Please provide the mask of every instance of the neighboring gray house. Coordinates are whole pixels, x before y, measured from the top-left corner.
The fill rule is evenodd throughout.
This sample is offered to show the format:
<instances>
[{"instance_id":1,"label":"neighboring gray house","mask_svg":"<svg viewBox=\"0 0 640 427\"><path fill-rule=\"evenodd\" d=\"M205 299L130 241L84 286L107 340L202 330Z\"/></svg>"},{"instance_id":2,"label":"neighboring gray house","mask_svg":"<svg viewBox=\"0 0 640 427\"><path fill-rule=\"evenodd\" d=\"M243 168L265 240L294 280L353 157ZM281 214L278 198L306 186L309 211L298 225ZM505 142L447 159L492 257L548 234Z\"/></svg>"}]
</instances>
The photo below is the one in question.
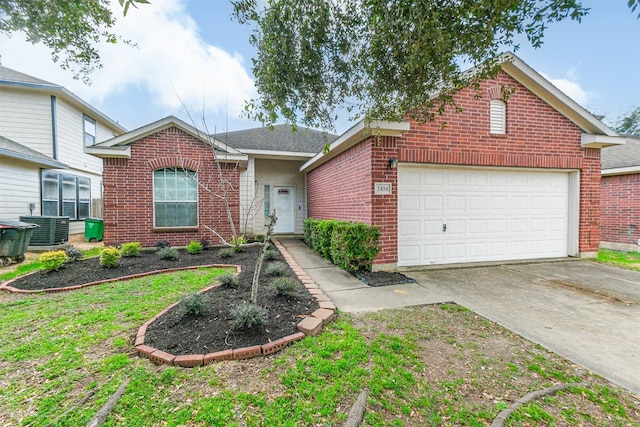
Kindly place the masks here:
<instances>
[{"instance_id":1,"label":"neighboring gray house","mask_svg":"<svg viewBox=\"0 0 640 427\"><path fill-rule=\"evenodd\" d=\"M84 153L83 148L124 133L126 129L63 87L11 69L0 65L0 201L0 219L17 220L21 215L67 216L71 218L70 233L81 233L84 229L82 218L101 215L102 201L102 163L100 159Z\"/></svg>"}]
</instances>

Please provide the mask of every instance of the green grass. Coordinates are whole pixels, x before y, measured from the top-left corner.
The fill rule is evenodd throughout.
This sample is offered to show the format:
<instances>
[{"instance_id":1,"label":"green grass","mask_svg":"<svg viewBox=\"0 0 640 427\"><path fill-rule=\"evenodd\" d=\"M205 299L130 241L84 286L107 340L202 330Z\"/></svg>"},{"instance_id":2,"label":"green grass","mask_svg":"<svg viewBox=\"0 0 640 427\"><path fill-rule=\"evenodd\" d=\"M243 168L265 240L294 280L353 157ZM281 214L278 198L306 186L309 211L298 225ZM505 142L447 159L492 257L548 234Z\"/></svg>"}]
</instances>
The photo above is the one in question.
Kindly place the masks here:
<instances>
[{"instance_id":1,"label":"green grass","mask_svg":"<svg viewBox=\"0 0 640 427\"><path fill-rule=\"evenodd\" d=\"M617 267L640 271L640 253L636 252L627 252L599 249L597 261Z\"/></svg>"},{"instance_id":2,"label":"green grass","mask_svg":"<svg viewBox=\"0 0 640 427\"><path fill-rule=\"evenodd\" d=\"M280 426L341 425L360 390L365 387L370 392L363 426L446 425L488 426L497 413L525 394L559 382L586 381L590 386L572 388L522 407L509 421L508 426L595 425L640 426L637 403L626 393L594 375L578 376L575 365L455 304L389 310L352 317L341 314L316 337L308 337L270 358L218 363L192 369L154 365L133 353L133 341L139 326L170 304L211 284L224 269L201 269L159 275L87 288L81 291L41 295L0 294L0 425L65 426L85 425L127 377L131 382L104 426L192 425L197 426Z\"/></svg>"}]
</instances>

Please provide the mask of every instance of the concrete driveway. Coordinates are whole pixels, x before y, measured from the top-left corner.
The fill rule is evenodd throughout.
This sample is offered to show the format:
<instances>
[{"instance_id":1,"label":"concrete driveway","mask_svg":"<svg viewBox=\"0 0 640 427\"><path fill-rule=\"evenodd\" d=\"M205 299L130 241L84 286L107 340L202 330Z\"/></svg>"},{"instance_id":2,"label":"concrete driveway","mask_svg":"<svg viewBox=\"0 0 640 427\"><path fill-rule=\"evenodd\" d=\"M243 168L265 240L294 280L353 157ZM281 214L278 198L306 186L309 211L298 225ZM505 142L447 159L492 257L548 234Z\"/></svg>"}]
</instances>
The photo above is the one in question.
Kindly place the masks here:
<instances>
[{"instance_id":1,"label":"concrete driveway","mask_svg":"<svg viewBox=\"0 0 640 427\"><path fill-rule=\"evenodd\" d=\"M404 272L417 283L380 287L369 287L315 254L298 239L281 239L282 243L299 264L341 311L352 312L367 311L415 305L455 302L527 338L597 374L640 395L640 273L579 260L517 264L482 267L419 270Z\"/></svg>"},{"instance_id":2,"label":"concrete driveway","mask_svg":"<svg viewBox=\"0 0 640 427\"><path fill-rule=\"evenodd\" d=\"M424 270L407 273L425 290L445 294L448 298L578 364L640 395L640 272L619 269L585 261L558 262L440 270Z\"/></svg>"}]
</instances>

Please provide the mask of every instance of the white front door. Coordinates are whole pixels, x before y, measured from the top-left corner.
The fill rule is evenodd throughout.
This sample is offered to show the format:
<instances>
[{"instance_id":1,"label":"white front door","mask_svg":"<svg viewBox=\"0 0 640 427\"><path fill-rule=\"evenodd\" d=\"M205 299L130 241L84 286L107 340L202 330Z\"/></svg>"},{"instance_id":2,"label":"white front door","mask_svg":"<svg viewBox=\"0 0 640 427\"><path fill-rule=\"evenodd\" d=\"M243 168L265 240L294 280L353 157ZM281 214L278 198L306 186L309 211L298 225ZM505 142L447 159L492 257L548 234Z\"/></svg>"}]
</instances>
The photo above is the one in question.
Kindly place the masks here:
<instances>
[{"instance_id":1,"label":"white front door","mask_svg":"<svg viewBox=\"0 0 640 427\"><path fill-rule=\"evenodd\" d=\"M274 233L287 234L292 234L295 230L295 187L284 187L278 186L273 188L274 194L274 200L273 207L276 213L277 221L274 229Z\"/></svg>"},{"instance_id":2,"label":"white front door","mask_svg":"<svg viewBox=\"0 0 640 427\"><path fill-rule=\"evenodd\" d=\"M544 170L515 170L406 166L398 168L398 250L398 265L403 266L560 257L568 256L569 220L569 173Z\"/></svg>"}]
</instances>

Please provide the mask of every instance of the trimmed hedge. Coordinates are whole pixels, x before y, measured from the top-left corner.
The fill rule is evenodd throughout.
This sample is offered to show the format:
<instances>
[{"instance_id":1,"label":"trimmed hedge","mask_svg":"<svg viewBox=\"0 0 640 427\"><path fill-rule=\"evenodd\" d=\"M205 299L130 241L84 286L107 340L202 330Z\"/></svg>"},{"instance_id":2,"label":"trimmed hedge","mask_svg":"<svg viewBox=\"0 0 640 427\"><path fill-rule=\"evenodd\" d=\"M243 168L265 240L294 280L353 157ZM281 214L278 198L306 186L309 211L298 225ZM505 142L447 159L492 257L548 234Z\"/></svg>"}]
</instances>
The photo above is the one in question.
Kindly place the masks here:
<instances>
[{"instance_id":1,"label":"trimmed hedge","mask_svg":"<svg viewBox=\"0 0 640 427\"><path fill-rule=\"evenodd\" d=\"M321 220L307 219L304 223L304 240L314 251L346 271L371 270L373 261L379 252L379 243L380 233L377 227L359 223L335 220Z\"/></svg>"}]
</instances>

